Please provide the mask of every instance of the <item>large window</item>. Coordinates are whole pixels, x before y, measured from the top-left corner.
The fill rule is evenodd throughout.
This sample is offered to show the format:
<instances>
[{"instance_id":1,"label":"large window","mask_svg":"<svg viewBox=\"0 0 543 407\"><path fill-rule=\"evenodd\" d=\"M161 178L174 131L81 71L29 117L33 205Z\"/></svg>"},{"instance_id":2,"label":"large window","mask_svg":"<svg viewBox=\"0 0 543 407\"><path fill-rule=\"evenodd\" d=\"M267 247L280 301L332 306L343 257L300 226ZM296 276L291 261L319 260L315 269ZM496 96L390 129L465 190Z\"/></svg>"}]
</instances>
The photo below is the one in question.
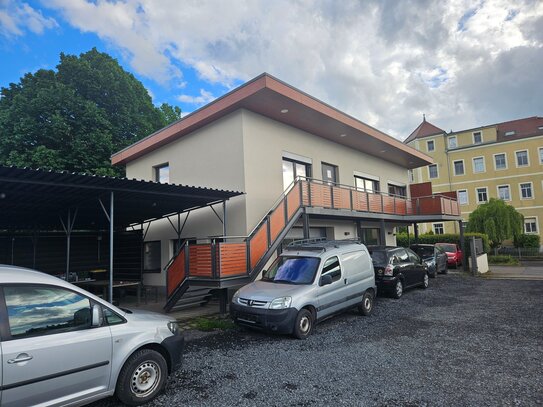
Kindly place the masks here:
<instances>
[{"instance_id":1,"label":"large window","mask_svg":"<svg viewBox=\"0 0 543 407\"><path fill-rule=\"evenodd\" d=\"M458 203L461 205L467 205L468 203L468 195L467 190L459 190L457 191Z\"/></svg>"},{"instance_id":2,"label":"large window","mask_svg":"<svg viewBox=\"0 0 543 407\"><path fill-rule=\"evenodd\" d=\"M367 178L359 176L354 176L355 180L355 185L357 189L363 191L373 193L377 193L381 190L380 189L379 181L374 179Z\"/></svg>"},{"instance_id":3,"label":"large window","mask_svg":"<svg viewBox=\"0 0 543 407\"><path fill-rule=\"evenodd\" d=\"M509 201L511 200L510 189L509 185L500 185L497 187L498 193L498 198L503 200L505 201Z\"/></svg>"},{"instance_id":4,"label":"large window","mask_svg":"<svg viewBox=\"0 0 543 407\"><path fill-rule=\"evenodd\" d=\"M526 233L538 233L537 220L536 218L525 218L524 223L525 234Z\"/></svg>"},{"instance_id":5,"label":"large window","mask_svg":"<svg viewBox=\"0 0 543 407\"><path fill-rule=\"evenodd\" d=\"M397 196L399 197L406 198L407 196L407 191L406 186L402 186L388 183L388 191L389 195Z\"/></svg>"},{"instance_id":6,"label":"large window","mask_svg":"<svg viewBox=\"0 0 543 407\"><path fill-rule=\"evenodd\" d=\"M434 234L435 234L439 235L444 234L444 224L442 223L435 223L433 224L433 228Z\"/></svg>"},{"instance_id":7,"label":"large window","mask_svg":"<svg viewBox=\"0 0 543 407\"><path fill-rule=\"evenodd\" d=\"M170 164L166 163L154 167L154 179L156 182L165 183L169 183L170 179L170 170L169 165Z\"/></svg>"},{"instance_id":8,"label":"large window","mask_svg":"<svg viewBox=\"0 0 543 407\"><path fill-rule=\"evenodd\" d=\"M464 167L464 161L462 160L453 161L454 173L456 176L463 175L465 174Z\"/></svg>"},{"instance_id":9,"label":"large window","mask_svg":"<svg viewBox=\"0 0 543 407\"><path fill-rule=\"evenodd\" d=\"M150 241L144 243L144 272L161 272L161 241Z\"/></svg>"},{"instance_id":10,"label":"large window","mask_svg":"<svg viewBox=\"0 0 543 407\"><path fill-rule=\"evenodd\" d=\"M477 203L486 203L488 200L488 194L487 189L486 187L476 188Z\"/></svg>"},{"instance_id":11,"label":"large window","mask_svg":"<svg viewBox=\"0 0 543 407\"><path fill-rule=\"evenodd\" d=\"M517 166L518 167L528 166L529 164L528 151L526 150L522 150L524 151L518 151L514 154L516 154L516 158Z\"/></svg>"},{"instance_id":12,"label":"large window","mask_svg":"<svg viewBox=\"0 0 543 407\"><path fill-rule=\"evenodd\" d=\"M453 149L457 147L457 140L456 136L449 136L448 139L448 147L449 149Z\"/></svg>"},{"instance_id":13,"label":"large window","mask_svg":"<svg viewBox=\"0 0 543 407\"><path fill-rule=\"evenodd\" d=\"M529 183L523 183L519 184L520 192L521 199L532 199L533 197L532 182L527 182Z\"/></svg>"},{"instance_id":14,"label":"large window","mask_svg":"<svg viewBox=\"0 0 543 407\"><path fill-rule=\"evenodd\" d=\"M428 171L429 179L433 179L438 178L438 169L437 164L433 164L428 166Z\"/></svg>"},{"instance_id":15,"label":"large window","mask_svg":"<svg viewBox=\"0 0 543 407\"><path fill-rule=\"evenodd\" d=\"M540 164L543 164L543 147L540 147L539 150L539 160Z\"/></svg>"},{"instance_id":16,"label":"large window","mask_svg":"<svg viewBox=\"0 0 543 407\"><path fill-rule=\"evenodd\" d=\"M498 153L500 154L495 154L494 157L495 169L498 170L507 169L507 163L506 154L504 153Z\"/></svg>"},{"instance_id":17,"label":"large window","mask_svg":"<svg viewBox=\"0 0 543 407\"><path fill-rule=\"evenodd\" d=\"M429 152L433 152L435 149L435 141L433 140L428 140L427 143L427 151Z\"/></svg>"},{"instance_id":18,"label":"large window","mask_svg":"<svg viewBox=\"0 0 543 407\"><path fill-rule=\"evenodd\" d=\"M380 239L380 229L378 228L361 228L360 233L360 237L362 242L366 245L377 245L381 244Z\"/></svg>"},{"instance_id":19,"label":"large window","mask_svg":"<svg viewBox=\"0 0 543 407\"><path fill-rule=\"evenodd\" d=\"M473 158L473 172L476 173L480 173L485 172L485 168L484 157L475 157L477 158Z\"/></svg>"},{"instance_id":20,"label":"large window","mask_svg":"<svg viewBox=\"0 0 543 407\"><path fill-rule=\"evenodd\" d=\"M481 131L476 131L478 132L473 132L473 144L480 144L483 142L482 133Z\"/></svg>"},{"instance_id":21,"label":"large window","mask_svg":"<svg viewBox=\"0 0 543 407\"><path fill-rule=\"evenodd\" d=\"M13 338L20 338L60 333L90 328L91 324L91 305L89 299L79 294L69 290L56 287L27 285L29 286L4 286L4 292L8 315L10 333Z\"/></svg>"},{"instance_id":22,"label":"large window","mask_svg":"<svg viewBox=\"0 0 543 407\"><path fill-rule=\"evenodd\" d=\"M283 188L285 189L292 184L296 177L310 177L310 165L302 162L287 159L283 158L282 164L283 172Z\"/></svg>"}]
</instances>

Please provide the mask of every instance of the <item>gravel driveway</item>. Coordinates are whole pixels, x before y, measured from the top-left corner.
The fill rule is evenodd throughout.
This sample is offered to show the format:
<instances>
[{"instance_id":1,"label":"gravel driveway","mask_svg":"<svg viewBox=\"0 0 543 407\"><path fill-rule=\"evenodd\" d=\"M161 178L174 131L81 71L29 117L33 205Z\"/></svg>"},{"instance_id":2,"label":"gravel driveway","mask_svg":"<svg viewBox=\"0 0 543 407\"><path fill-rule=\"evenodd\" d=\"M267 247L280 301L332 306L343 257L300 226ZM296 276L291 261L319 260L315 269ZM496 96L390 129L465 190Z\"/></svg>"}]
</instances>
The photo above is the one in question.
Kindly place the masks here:
<instances>
[{"instance_id":1,"label":"gravel driveway","mask_svg":"<svg viewBox=\"0 0 543 407\"><path fill-rule=\"evenodd\" d=\"M399 301L379 296L372 317L362 317L353 312L348 312L319 324L312 336L303 342L284 336L271 336L240 330L216 333L187 343L183 369L172 377L165 391L150 406L471 406L526 406L543 405L543 281L481 280L459 274L448 274L431 280L428 290L415 289L407 291ZM101 407L119 405L113 398L92 404Z\"/></svg>"}]
</instances>

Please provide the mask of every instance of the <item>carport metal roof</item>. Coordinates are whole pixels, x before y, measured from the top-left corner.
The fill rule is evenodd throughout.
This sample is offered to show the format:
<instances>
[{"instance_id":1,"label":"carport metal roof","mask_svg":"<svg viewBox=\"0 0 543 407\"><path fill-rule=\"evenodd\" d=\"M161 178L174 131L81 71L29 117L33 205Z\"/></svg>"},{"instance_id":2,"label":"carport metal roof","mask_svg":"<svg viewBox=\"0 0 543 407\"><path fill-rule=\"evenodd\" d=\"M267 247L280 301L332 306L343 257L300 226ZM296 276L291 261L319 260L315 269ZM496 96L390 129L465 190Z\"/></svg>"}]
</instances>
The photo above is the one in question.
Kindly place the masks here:
<instances>
[{"instance_id":1,"label":"carport metal roof","mask_svg":"<svg viewBox=\"0 0 543 407\"><path fill-rule=\"evenodd\" d=\"M114 223L117 228L146 222L152 220L225 201L243 193L208 188L159 183L139 180L32 169L0 166L0 230L62 230L61 220L68 213L77 209L77 216L73 229L109 229L109 222L105 214L108 210L112 193L115 197L115 218Z\"/></svg>"}]
</instances>

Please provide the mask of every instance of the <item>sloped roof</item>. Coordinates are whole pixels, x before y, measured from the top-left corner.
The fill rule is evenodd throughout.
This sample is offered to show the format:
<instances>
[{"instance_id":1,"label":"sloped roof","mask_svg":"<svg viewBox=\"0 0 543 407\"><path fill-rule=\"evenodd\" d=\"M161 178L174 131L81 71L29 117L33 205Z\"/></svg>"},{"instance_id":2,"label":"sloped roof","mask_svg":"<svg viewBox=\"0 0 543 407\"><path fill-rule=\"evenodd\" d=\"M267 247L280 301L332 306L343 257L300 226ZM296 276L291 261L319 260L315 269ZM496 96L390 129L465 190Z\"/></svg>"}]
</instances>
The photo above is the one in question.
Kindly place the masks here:
<instances>
[{"instance_id":1,"label":"sloped roof","mask_svg":"<svg viewBox=\"0 0 543 407\"><path fill-rule=\"evenodd\" d=\"M420 125L410 134L404 142L406 144L416 139L425 137L444 133L445 131L430 123L424 118Z\"/></svg>"},{"instance_id":2,"label":"sloped roof","mask_svg":"<svg viewBox=\"0 0 543 407\"><path fill-rule=\"evenodd\" d=\"M239 109L246 109L274 120L349 147L397 164L409 169L431 164L432 160L429 156L374 128L291 86L268 74L264 73L230 92L168 126L112 155L111 161L113 165L125 164L158 148L183 137L206 125L211 123Z\"/></svg>"},{"instance_id":3,"label":"sloped roof","mask_svg":"<svg viewBox=\"0 0 543 407\"><path fill-rule=\"evenodd\" d=\"M499 123L496 125L497 129L497 141L500 142L531 137L534 136L543 135L543 117L534 116L526 118ZM515 131L513 135L506 135L506 133Z\"/></svg>"}]
</instances>

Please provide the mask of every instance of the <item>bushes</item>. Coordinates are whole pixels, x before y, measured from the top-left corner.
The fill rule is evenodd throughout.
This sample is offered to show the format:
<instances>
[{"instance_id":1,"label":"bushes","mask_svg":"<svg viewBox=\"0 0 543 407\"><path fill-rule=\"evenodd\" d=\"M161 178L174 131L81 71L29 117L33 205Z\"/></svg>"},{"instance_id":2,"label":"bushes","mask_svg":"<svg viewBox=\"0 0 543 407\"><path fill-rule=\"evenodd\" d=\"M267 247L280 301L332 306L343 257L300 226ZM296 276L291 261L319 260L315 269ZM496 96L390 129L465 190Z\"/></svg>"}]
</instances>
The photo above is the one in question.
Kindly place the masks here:
<instances>
[{"instance_id":1,"label":"bushes","mask_svg":"<svg viewBox=\"0 0 543 407\"><path fill-rule=\"evenodd\" d=\"M460 247L460 238L459 234L424 234L419 235L418 242L420 244L451 243L457 243ZM465 233L464 236L465 242L466 256L470 255L469 239L472 237L482 238L483 242L483 249L486 254L490 249L488 237L486 234L478 233ZM398 246L408 247L409 245L414 243L414 235L410 234L408 239L408 234L397 234L396 238Z\"/></svg>"},{"instance_id":2,"label":"bushes","mask_svg":"<svg viewBox=\"0 0 543 407\"><path fill-rule=\"evenodd\" d=\"M540 246L540 236L535 234L522 234L520 235L514 239L514 246L518 248L539 248Z\"/></svg>"},{"instance_id":3,"label":"bushes","mask_svg":"<svg viewBox=\"0 0 543 407\"><path fill-rule=\"evenodd\" d=\"M494 264L499 265L497 264L508 265L517 265L519 264L519 260L509 255L490 255L489 254L488 259L489 264Z\"/></svg>"}]
</instances>

